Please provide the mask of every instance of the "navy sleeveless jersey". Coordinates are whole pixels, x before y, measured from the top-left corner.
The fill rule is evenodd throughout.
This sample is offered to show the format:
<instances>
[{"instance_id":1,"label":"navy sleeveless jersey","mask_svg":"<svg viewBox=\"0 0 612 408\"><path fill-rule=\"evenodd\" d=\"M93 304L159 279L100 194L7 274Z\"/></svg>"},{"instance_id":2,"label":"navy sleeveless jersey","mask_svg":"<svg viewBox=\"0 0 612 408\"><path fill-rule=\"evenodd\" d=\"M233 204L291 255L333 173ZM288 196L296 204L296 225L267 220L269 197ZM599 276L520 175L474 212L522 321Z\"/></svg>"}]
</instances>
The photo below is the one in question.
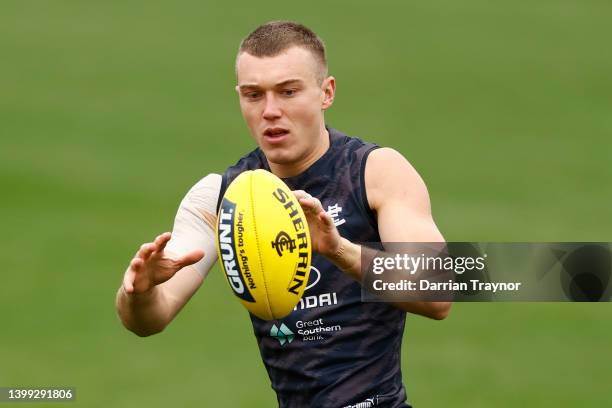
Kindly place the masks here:
<instances>
[{"instance_id":1,"label":"navy sleeveless jersey","mask_svg":"<svg viewBox=\"0 0 612 408\"><path fill-rule=\"evenodd\" d=\"M319 254L313 254L309 281L303 297L293 312L283 320L265 321L250 315L261 355L281 408L406 407L406 393L401 379L400 351L405 319L405 313L385 303L362 303L360 284L341 271ZM355 243L380 242L376 220L369 207L365 191L364 170L368 154L378 146L347 136L329 127L330 146L327 152L302 174L282 180L293 190L302 189L320 200L324 208L332 217L341 235ZM227 169L223 176L220 199L228 186L241 172L260 168L271 170L261 149L256 149L239 160L237 164Z\"/></svg>"}]
</instances>

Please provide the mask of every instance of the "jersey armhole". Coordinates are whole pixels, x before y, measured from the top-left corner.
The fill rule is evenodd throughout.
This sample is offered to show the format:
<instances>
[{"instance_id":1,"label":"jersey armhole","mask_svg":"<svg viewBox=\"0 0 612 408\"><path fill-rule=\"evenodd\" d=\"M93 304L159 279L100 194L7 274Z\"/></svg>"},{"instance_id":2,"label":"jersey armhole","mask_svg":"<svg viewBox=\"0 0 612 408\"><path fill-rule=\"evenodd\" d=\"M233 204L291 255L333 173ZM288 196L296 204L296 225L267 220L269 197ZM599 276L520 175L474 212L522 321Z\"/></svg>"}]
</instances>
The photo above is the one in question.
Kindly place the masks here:
<instances>
[{"instance_id":1,"label":"jersey armhole","mask_svg":"<svg viewBox=\"0 0 612 408\"><path fill-rule=\"evenodd\" d=\"M360 166L360 179L361 201L361 205L364 212L373 226L377 227L377 220L375 215L372 209L370 208L368 200L365 179L365 169L368 157L371 152L381 147L375 144L367 150L363 155Z\"/></svg>"},{"instance_id":2,"label":"jersey armhole","mask_svg":"<svg viewBox=\"0 0 612 408\"><path fill-rule=\"evenodd\" d=\"M219 194L216 207L216 214L214 215L218 215L220 206L227 186L226 185L227 182L226 175L225 171L222 175L222 177Z\"/></svg>"}]
</instances>

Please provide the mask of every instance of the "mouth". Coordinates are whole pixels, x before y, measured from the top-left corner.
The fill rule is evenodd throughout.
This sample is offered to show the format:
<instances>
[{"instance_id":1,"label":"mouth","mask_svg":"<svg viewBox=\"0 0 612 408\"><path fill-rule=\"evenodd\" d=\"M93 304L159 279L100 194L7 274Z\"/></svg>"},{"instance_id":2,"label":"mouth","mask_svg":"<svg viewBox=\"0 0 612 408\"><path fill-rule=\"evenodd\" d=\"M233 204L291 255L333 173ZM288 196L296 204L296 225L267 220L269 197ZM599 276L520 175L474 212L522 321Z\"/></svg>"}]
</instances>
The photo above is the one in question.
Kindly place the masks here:
<instances>
[{"instance_id":1,"label":"mouth","mask_svg":"<svg viewBox=\"0 0 612 408\"><path fill-rule=\"evenodd\" d=\"M289 134L289 130L283 128L277 127L273 127L275 128L268 128L264 131L263 135L265 140L271 143L277 143L281 141L285 138L285 136Z\"/></svg>"}]
</instances>

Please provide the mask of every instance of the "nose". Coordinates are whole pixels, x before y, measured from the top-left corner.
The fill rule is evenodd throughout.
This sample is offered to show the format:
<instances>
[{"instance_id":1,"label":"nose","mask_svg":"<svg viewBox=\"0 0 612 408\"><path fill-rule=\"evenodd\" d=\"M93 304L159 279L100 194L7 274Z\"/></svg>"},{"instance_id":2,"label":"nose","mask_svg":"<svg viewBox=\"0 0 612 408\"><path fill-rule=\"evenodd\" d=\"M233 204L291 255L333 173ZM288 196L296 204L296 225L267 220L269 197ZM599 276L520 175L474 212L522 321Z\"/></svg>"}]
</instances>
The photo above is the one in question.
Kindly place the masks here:
<instances>
[{"instance_id":1,"label":"nose","mask_svg":"<svg viewBox=\"0 0 612 408\"><path fill-rule=\"evenodd\" d=\"M263 118L267 120L272 120L277 119L281 117L282 113L280 106L275 96L270 93L266 95L265 104L263 112Z\"/></svg>"}]
</instances>

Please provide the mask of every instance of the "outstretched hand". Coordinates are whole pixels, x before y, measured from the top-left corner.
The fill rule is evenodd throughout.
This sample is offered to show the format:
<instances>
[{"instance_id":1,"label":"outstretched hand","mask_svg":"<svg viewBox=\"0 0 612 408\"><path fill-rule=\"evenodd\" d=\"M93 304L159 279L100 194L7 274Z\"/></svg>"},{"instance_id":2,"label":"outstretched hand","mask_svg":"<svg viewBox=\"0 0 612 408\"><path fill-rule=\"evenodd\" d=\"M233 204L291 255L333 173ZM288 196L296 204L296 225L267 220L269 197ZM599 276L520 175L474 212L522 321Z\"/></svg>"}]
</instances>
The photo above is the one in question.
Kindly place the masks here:
<instances>
[{"instance_id":1,"label":"outstretched hand","mask_svg":"<svg viewBox=\"0 0 612 408\"><path fill-rule=\"evenodd\" d=\"M321 203L316 197L314 197L302 190L294 190L293 192L304 211L308 223L313 251L318 253L328 258L334 258L340 249L341 243L341 237L335 225L331 216L325 212Z\"/></svg>"},{"instance_id":2,"label":"outstretched hand","mask_svg":"<svg viewBox=\"0 0 612 408\"><path fill-rule=\"evenodd\" d=\"M155 286L168 280L184 267L195 263L204 257L204 252L200 250L194 250L182 256L175 257L167 253L165 250L166 245L171 237L171 232L166 232L156 237L153 242L143 244L133 258L124 274L123 285L124 290L129 294L136 293L143 293L149 291Z\"/></svg>"}]
</instances>

